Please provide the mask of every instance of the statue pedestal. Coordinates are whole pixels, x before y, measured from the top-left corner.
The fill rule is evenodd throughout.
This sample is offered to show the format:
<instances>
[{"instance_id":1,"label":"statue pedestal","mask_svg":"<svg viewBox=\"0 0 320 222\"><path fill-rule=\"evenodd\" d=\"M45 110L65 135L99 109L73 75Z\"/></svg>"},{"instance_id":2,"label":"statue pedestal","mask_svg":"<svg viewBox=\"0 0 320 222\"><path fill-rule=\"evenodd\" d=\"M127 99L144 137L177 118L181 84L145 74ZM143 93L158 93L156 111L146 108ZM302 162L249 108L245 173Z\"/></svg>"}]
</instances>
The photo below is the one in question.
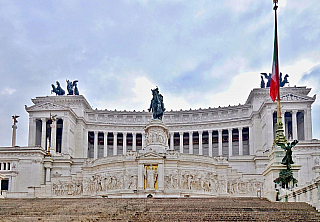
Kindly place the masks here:
<instances>
[{"instance_id":1,"label":"statue pedestal","mask_svg":"<svg viewBox=\"0 0 320 222\"><path fill-rule=\"evenodd\" d=\"M265 179L264 188L264 196L271 201L276 201L277 189L276 185L274 182L275 179L279 177L279 174L281 170L286 169L285 165L281 164L282 160L285 155L285 151L280 147L275 145L271 151L268 157L269 157L269 163L265 170L262 173ZM291 165L291 168L294 178L298 178L298 171L300 170L301 166L302 165Z\"/></svg>"},{"instance_id":2,"label":"statue pedestal","mask_svg":"<svg viewBox=\"0 0 320 222\"><path fill-rule=\"evenodd\" d=\"M145 146L143 150L139 151L140 153L153 152L151 151L158 153L166 153L166 152L169 148L168 143L169 133L168 128L162 121L157 119L153 119L146 125L144 129L145 133Z\"/></svg>"}]
</instances>

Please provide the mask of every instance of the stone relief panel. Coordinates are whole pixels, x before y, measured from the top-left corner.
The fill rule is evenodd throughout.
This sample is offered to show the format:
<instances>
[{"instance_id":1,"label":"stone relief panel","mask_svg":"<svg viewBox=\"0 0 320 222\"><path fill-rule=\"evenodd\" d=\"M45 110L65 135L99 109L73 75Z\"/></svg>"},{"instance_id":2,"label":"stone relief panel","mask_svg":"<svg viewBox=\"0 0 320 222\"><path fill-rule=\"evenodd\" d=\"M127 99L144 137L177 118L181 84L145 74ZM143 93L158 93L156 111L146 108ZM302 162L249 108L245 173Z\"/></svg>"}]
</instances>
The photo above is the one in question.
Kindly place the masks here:
<instances>
[{"instance_id":1,"label":"stone relief panel","mask_svg":"<svg viewBox=\"0 0 320 222\"><path fill-rule=\"evenodd\" d=\"M90 177L86 177L83 182L83 186L84 194L89 195L95 194L101 192L107 192L111 190L136 190L137 188L137 170L127 169L128 170L110 172L106 173L96 174Z\"/></svg>"},{"instance_id":2,"label":"stone relief panel","mask_svg":"<svg viewBox=\"0 0 320 222\"><path fill-rule=\"evenodd\" d=\"M229 180L228 183L227 192L232 195L242 194L251 195L256 195L258 190L261 189L262 185L263 185L262 182L260 182L256 180L242 180L237 179L233 180Z\"/></svg>"},{"instance_id":3,"label":"stone relief panel","mask_svg":"<svg viewBox=\"0 0 320 222\"><path fill-rule=\"evenodd\" d=\"M225 193L227 189L227 181L222 176L218 176L211 172L207 172L196 170L186 170L175 169L171 170L166 170L165 175L165 189L173 189L192 190L197 191L214 193L218 194L221 193Z\"/></svg>"},{"instance_id":4,"label":"stone relief panel","mask_svg":"<svg viewBox=\"0 0 320 222\"><path fill-rule=\"evenodd\" d=\"M57 196L77 196L82 195L83 191L83 185L82 180L73 180L71 181L59 181L55 183L52 184L52 195Z\"/></svg>"},{"instance_id":5,"label":"stone relief panel","mask_svg":"<svg viewBox=\"0 0 320 222\"><path fill-rule=\"evenodd\" d=\"M243 194L255 196L257 192L262 186L262 182L255 180L249 180L237 179L231 180L224 176L219 176L212 172L207 172L196 170L189 170L171 169L169 170L165 170L165 188L170 190L174 189L195 191L206 192L214 194L218 194L227 193L231 195L243 195Z\"/></svg>"},{"instance_id":6,"label":"stone relief panel","mask_svg":"<svg viewBox=\"0 0 320 222\"><path fill-rule=\"evenodd\" d=\"M151 145L155 144L157 145L159 144L166 147L168 146L168 137L167 133L163 128L159 127L153 127L153 128L148 130L146 133L145 137L146 145Z\"/></svg>"}]
</instances>

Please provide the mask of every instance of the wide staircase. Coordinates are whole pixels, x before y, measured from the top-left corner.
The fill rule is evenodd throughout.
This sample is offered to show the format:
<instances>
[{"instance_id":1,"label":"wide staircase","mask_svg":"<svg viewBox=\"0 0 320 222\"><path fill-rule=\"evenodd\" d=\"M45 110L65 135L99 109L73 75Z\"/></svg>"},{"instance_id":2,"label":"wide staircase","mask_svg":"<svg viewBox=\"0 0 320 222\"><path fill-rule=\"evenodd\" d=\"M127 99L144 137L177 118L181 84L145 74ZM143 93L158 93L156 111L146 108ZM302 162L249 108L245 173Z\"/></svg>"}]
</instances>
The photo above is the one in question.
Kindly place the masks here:
<instances>
[{"instance_id":1,"label":"wide staircase","mask_svg":"<svg viewBox=\"0 0 320 222\"><path fill-rule=\"evenodd\" d=\"M79 199L66 198L62 199L0 199L0 221L320 221L320 214L313 208L307 204L299 202L293 203L287 203L271 202L264 199L254 198L164 198L158 199L154 198L138 199L79 198Z\"/></svg>"}]
</instances>

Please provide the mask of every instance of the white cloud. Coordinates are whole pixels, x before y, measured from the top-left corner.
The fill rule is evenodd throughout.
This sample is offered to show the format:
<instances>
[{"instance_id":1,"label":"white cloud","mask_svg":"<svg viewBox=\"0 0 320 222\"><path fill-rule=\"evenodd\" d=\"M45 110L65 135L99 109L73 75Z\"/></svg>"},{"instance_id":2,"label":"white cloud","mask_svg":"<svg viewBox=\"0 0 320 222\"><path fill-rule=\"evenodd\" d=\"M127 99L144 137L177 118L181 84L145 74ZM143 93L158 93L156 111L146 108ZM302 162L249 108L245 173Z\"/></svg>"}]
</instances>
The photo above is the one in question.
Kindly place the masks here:
<instances>
[{"instance_id":1,"label":"white cloud","mask_svg":"<svg viewBox=\"0 0 320 222\"><path fill-rule=\"evenodd\" d=\"M4 88L6 89L1 90L0 94L3 95L11 95L16 92L16 89L8 88Z\"/></svg>"}]
</instances>

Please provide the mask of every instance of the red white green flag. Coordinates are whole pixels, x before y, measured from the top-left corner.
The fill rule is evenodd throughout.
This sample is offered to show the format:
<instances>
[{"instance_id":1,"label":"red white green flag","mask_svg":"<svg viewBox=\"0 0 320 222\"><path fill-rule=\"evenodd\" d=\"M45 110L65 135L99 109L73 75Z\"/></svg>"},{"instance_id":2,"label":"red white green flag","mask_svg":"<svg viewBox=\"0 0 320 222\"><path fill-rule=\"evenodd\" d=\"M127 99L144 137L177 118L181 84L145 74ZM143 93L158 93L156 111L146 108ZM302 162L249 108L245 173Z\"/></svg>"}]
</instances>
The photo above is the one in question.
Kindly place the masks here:
<instances>
[{"instance_id":1,"label":"red white green flag","mask_svg":"<svg viewBox=\"0 0 320 222\"><path fill-rule=\"evenodd\" d=\"M279 65L278 54L278 50L277 31L277 18L275 13L275 29L274 46L273 63L271 79L270 86L270 96L273 102L276 100L276 99L278 95L278 99L280 99L279 96L280 92L279 91Z\"/></svg>"}]
</instances>

